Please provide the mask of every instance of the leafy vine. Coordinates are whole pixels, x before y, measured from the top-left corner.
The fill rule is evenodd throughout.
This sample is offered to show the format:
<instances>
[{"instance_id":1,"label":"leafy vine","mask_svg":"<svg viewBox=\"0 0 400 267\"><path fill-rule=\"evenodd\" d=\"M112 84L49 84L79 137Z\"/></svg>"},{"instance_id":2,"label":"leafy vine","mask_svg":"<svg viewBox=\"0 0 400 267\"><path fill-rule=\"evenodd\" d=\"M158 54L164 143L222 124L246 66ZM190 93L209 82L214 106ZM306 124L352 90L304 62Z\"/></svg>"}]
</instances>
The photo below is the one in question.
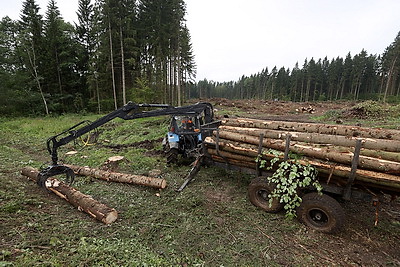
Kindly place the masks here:
<instances>
[{"instance_id":1,"label":"leafy vine","mask_svg":"<svg viewBox=\"0 0 400 267\"><path fill-rule=\"evenodd\" d=\"M300 188L313 187L320 193L323 188L317 180L317 171L312 165L304 165L299 162L299 157L295 154L290 154L288 160L280 162L272 176L267 177L268 181L276 185L273 191L269 195L269 202L271 207L273 199L279 199L280 203L283 203L286 211L286 217L292 218L296 216L295 210L300 204L302 200L298 193ZM275 156L270 160L262 159L262 155L258 156L256 160L260 167L269 170L273 169L276 164L280 161L283 153L275 150L270 149L267 153ZM268 162L270 166L266 166Z\"/></svg>"}]
</instances>

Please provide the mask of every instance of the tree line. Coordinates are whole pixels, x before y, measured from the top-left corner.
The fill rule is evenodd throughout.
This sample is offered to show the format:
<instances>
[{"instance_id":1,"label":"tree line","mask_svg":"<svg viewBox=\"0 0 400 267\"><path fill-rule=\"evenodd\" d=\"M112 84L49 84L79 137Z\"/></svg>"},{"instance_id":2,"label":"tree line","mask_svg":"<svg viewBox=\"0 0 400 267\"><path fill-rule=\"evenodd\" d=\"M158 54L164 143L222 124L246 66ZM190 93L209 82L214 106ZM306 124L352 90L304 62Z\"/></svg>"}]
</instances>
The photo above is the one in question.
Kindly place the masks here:
<instances>
[{"instance_id":1,"label":"tree line","mask_svg":"<svg viewBox=\"0 0 400 267\"><path fill-rule=\"evenodd\" d=\"M6 16L0 22L0 66L0 114L43 114L86 111L96 111L100 112L118 108L130 100L138 102L156 102L180 105L185 97L186 84L195 77L195 65L189 31L185 23L186 6L183 0L79 0L77 13L79 21L73 24L63 20L55 0L49 0L44 17L39 13L40 8L34 0L25 0L22 4L19 20L13 20Z\"/></svg>"},{"instance_id":2,"label":"tree line","mask_svg":"<svg viewBox=\"0 0 400 267\"><path fill-rule=\"evenodd\" d=\"M293 70L283 67L279 69L275 66L270 72L267 67L258 73L248 76L242 76L238 81L218 82L202 80L192 85L189 89L188 96L196 98L203 98L222 97L234 99L253 99L302 101L331 101L343 99L353 100L368 99L380 100L386 102L400 102L400 31L394 41L387 47L382 55L370 55L363 49L360 53L352 56L349 52L345 58L338 57L330 60L326 57L322 59L306 59L301 67L297 62Z\"/></svg>"}]
</instances>

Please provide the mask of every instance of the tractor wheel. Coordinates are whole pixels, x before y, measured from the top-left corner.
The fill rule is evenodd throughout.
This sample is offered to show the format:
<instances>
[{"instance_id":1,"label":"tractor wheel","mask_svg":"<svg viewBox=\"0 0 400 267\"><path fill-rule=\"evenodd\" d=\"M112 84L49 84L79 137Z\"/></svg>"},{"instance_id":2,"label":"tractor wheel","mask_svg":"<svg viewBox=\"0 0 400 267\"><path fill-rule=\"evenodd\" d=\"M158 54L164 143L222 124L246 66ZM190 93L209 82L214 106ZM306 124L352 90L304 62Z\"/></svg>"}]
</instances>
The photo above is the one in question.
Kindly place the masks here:
<instances>
[{"instance_id":1,"label":"tractor wheel","mask_svg":"<svg viewBox=\"0 0 400 267\"><path fill-rule=\"evenodd\" d=\"M174 148L170 148L167 152L166 154L166 158L167 164L176 164L178 161L178 149Z\"/></svg>"},{"instance_id":2,"label":"tractor wheel","mask_svg":"<svg viewBox=\"0 0 400 267\"><path fill-rule=\"evenodd\" d=\"M270 183L264 178L257 178L252 180L252 181L248 187L248 195L251 203L256 206L267 212L272 213L277 213L283 209L283 204L279 202L279 199L274 198L270 206L270 201L269 195L274 189L274 185Z\"/></svg>"},{"instance_id":3,"label":"tractor wheel","mask_svg":"<svg viewBox=\"0 0 400 267\"><path fill-rule=\"evenodd\" d=\"M297 209L297 215L300 221L309 227L315 230L326 233L334 233L340 230L340 228L344 225L345 217L344 211L340 204L333 198L325 194L321 195L317 193L309 193L303 196L301 205Z\"/></svg>"}]
</instances>

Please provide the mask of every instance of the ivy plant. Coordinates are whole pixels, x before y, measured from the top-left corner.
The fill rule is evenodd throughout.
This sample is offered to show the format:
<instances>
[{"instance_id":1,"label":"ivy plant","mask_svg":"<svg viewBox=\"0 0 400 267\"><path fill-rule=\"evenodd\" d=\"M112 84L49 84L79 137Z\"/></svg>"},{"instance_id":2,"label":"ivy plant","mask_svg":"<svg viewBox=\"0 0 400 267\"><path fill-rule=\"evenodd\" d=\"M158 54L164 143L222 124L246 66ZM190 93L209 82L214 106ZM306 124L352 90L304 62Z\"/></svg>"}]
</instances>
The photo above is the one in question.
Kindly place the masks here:
<instances>
[{"instance_id":1,"label":"ivy plant","mask_svg":"<svg viewBox=\"0 0 400 267\"><path fill-rule=\"evenodd\" d=\"M323 188L317 180L317 171L312 165L304 165L299 162L299 156L295 154L289 154L289 159L286 161L280 161L283 153L275 150L269 150L267 153L275 156L269 161L262 159L261 154L256 160L260 167L269 170L273 169L276 164L278 163L276 171L266 179L272 184L276 185L274 189L269 195L270 207L274 198L278 198L284 205L287 217L292 218L296 216L295 209L299 206L302 201L301 197L299 195L299 189L309 187L314 187L319 193Z\"/></svg>"}]
</instances>

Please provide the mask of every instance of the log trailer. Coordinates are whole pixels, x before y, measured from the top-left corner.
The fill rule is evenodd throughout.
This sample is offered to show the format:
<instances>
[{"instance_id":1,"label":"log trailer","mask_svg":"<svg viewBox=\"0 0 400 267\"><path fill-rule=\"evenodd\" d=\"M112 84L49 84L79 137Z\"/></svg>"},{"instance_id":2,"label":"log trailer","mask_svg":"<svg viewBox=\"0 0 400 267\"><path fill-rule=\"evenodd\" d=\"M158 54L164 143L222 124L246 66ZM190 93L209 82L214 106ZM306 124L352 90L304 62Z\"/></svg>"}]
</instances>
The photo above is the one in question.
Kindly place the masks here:
<instances>
[{"instance_id":1,"label":"log trailer","mask_svg":"<svg viewBox=\"0 0 400 267\"><path fill-rule=\"evenodd\" d=\"M303 199L296 211L298 219L311 228L315 230L327 233L333 233L339 231L344 224L345 214L343 209L338 200L346 200L359 199L372 202L377 208L377 217L379 204L384 194L390 194L394 200L400 193L400 130L387 130L339 125L255 120L249 119L225 119L221 121L215 121L208 127L203 127L204 136L208 136L202 144L203 148L202 157L197 159L193 168L186 178L185 182L178 191L182 190L194 177L202 164L210 164L231 170L235 170L255 175L248 187L248 195L252 204L267 212L274 213L281 211L283 206L279 199L274 199L270 203L270 195L275 186L268 181L267 177L274 173L269 170L263 169L256 161L257 157L270 160L276 156L267 153L270 148L284 152L279 161L286 161L289 157L289 153L293 152L301 156L299 162L305 165L311 164L318 172L318 181L323 186L322 194L316 192L315 187L300 188L299 195Z\"/></svg>"},{"instance_id":2,"label":"log trailer","mask_svg":"<svg viewBox=\"0 0 400 267\"><path fill-rule=\"evenodd\" d=\"M137 104L130 102L122 107L104 116L93 122L83 121L60 133L47 139L47 150L51 156L52 164L40 172L36 179L39 186L45 187L46 180L50 177L57 175L66 174L66 183L72 183L75 176L74 171L69 167L58 163L58 148L71 142L79 138L93 130L116 118L127 120L169 115L173 116L170 129L163 142L169 161L176 161L178 155L185 157L191 157L199 147L204 137L200 130L203 124L210 123L214 120L213 108L210 103L201 103L180 107L175 107L163 104ZM179 116L183 116L184 121L181 121L180 125L182 129L177 126L177 121ZM153 109L151 110L143 110L145 109Z\"/></svg>"}]
</instances>

